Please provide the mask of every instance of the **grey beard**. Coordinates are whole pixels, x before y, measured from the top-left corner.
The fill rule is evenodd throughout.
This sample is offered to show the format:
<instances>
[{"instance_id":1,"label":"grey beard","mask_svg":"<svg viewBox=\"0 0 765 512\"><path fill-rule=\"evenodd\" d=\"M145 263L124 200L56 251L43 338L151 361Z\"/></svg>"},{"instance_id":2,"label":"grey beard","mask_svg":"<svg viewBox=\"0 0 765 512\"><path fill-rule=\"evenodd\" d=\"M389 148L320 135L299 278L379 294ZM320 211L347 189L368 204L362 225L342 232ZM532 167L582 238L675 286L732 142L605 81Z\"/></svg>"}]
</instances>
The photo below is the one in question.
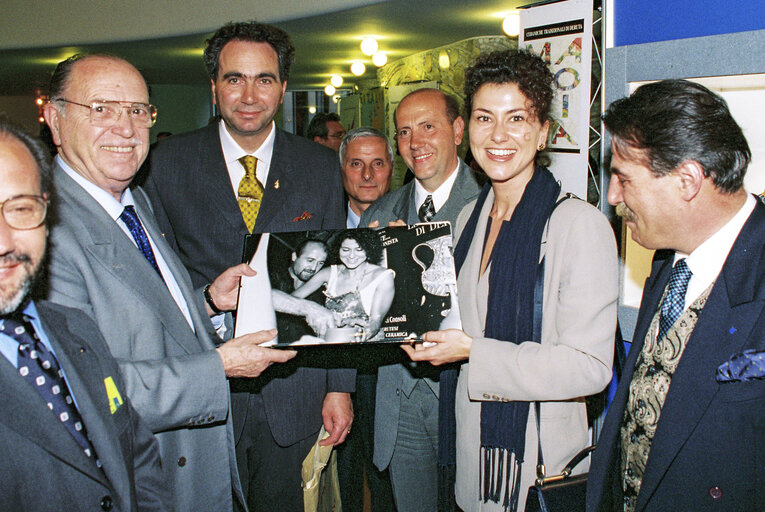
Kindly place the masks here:
<instances>
[{"instance_id":1,"label":"grey beard","mask_svg":"<svg viewBox=\"0 0 765 512\"><path fill-rule=\"evenodd\" d=\"M32 282L32 276L28 276L22 281L21 285L13 297L5 303L0 304L0 315L7 315L16 311L26 298L31 288Z\"/></svg>"}]
</instances>

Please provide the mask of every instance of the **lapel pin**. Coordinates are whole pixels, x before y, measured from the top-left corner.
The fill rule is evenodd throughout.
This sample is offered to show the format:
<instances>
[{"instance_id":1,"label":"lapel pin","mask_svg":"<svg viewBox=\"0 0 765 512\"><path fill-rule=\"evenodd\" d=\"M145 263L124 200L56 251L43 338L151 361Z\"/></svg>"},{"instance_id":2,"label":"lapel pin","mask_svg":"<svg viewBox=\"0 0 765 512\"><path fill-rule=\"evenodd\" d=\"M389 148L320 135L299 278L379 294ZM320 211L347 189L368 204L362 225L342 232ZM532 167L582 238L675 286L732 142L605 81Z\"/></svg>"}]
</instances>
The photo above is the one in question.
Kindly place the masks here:
<instances>
[{"instance_id":1,"label":"lapel pin","mask_svg":"<svg viewBox=\"0 0 765 512\"><path fill-rule=\"evenodd\" d=\"M278 179L277 179L274 184L274 189L278 189L280 188L280 184Z\"/></svg>"}]
</instances>

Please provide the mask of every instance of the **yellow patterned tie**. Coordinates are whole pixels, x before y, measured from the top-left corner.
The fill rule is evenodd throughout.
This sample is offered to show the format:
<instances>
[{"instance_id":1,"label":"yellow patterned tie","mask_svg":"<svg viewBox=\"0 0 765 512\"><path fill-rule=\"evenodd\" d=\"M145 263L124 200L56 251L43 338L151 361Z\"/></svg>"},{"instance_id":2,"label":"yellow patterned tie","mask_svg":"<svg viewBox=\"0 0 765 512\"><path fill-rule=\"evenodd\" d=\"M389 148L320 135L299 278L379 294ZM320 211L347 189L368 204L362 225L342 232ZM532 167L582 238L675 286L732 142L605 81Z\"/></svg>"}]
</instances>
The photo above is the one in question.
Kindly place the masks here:
<instances>
[{"instance_id":1,"label":"yellow patterned tie","mask_svg":"<svg viewBox=\"0 0 765 512\"><path fill-rule=\"evenodd\" d=\"M238 189L238 202L245 224L251 234L259 211L264 190L262 185L256 176L257 157L248 155L238 159L245 169L245 175L240 182Z\"/></svg>"}]
</instances>

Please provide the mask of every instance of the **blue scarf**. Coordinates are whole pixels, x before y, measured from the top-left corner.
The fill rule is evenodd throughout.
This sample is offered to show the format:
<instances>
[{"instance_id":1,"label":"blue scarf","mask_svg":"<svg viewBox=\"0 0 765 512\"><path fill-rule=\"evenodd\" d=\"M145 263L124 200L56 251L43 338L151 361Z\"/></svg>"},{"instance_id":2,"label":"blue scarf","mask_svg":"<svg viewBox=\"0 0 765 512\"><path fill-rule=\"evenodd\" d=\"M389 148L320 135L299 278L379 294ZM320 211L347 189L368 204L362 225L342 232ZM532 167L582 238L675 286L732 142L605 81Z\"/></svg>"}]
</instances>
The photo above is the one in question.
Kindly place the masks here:
<instances>
[{"instance_id":1,"label":"blue scarf","mask_svg":"<svg viewBox=\"0 0 765 512\"><path fill-rule=\"evenodd\" d=\"M535 166L535 171L509 221L503 223L490 257L491 265L485 337L515 343L533 341L533 296L542 235L560 192L560 186L547 168ZM481 406L481 453L483 460L481 474L481 496L484 502L489 500L499 503L501 491L504 483L505 493L502 501L505 510L516 511L518 502L521 467L524 458L525 436L529 410L529 402L483 402ZM441 372L439 399L439 481L441 496L439 506L440 510L448 509L449 493L453 496L456 447L455 399L459 365L453 365ZM469 251L481 211L490 190L490 184L486 184L453 252L458 275ZM511 456L515 457L515 467L510 467Z\"/></svg>"}]
</instances>

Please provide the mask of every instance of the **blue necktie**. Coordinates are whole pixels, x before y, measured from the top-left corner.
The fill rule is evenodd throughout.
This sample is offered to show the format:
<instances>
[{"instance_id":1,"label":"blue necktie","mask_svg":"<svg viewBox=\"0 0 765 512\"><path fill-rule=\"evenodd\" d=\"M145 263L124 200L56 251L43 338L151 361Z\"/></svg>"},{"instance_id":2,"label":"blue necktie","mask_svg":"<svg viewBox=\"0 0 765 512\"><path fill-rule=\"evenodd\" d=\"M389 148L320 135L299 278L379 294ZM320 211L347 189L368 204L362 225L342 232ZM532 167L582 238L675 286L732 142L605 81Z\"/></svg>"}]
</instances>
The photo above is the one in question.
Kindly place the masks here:
<instances>
[{"instance_id":1,"label":"blue necktie","mask_svg":"<svg viewBox=\"0 0 765 512\"><path fill-rule=\"evenodd\" d=\"M692 275L692 273L685 260L685 258L677 261L672 271L669 281L668 290L661 307L661 313L658 340L663 339L669 329L673 326L684 310L685 297L689 281Z\"/></svg>"},{"instance_id":2,"label":"blue necktie","mask_svg":"<svg viewBox=\"0 0 765 512\"><path fill-rule=\"evenodd\" d=\"M153 252L148 238L132 205L127 205L119 217L126 225L130 231L139 249L158 274L162 277L162 275Z\"/></svg>"},{"instance_id":3,"label":"blue necktie","mask_svg":"<svg viewBox=\"0 0 765 512\"><path fill-rule=\"evenodd\" d=\"M21 318L5 317L0 325L0 332L9 336L19 343L18 354L18 370L21 376L38 392L49 408L63 424L87 456L94 459L99 466L93 447L88 439L86 430L54 354L48 350L38 337L28 318L24 316Z\"/></svg>"}]
</instances>

